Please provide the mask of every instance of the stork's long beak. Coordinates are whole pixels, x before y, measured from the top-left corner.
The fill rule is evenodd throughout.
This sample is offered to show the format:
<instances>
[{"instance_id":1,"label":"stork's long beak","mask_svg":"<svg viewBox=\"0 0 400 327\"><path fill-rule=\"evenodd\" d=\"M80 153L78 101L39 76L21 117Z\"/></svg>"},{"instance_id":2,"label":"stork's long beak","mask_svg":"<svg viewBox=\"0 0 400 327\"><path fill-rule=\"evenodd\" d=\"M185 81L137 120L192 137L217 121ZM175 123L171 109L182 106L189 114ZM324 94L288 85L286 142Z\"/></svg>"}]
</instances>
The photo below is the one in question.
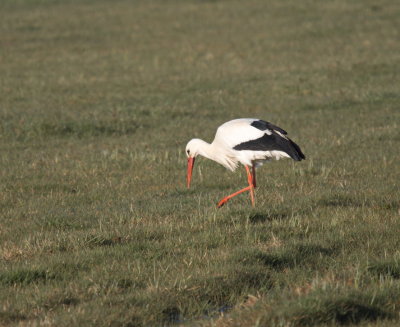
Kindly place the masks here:
<instances>
[{"instance_id":1,"label":"stork's long beak","mask_svg":"<svg viewBox=\"0 0 400 327\"><path fill-rule=\"evenodd\" d=\"M188 158L187 173L187 188L190 188L191 179L192 177L192 173L194 165L195 159L194 157L190 157Z\"/></svg>"}]
</instances>

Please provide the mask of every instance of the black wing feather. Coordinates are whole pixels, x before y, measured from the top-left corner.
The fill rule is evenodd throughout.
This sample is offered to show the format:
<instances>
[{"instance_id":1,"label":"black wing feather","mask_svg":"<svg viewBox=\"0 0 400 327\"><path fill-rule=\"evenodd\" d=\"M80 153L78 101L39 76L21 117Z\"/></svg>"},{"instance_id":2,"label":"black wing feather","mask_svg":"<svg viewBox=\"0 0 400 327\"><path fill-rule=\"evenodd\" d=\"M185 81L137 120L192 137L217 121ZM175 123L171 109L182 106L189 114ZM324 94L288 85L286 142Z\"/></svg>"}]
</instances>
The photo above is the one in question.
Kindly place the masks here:
<instances>
[{"instance_id":1,"label":"black wing feather","mask_svg":"<svg viewBox=\"0 0 400 327\"><path fill-rule=\"evenodd\" d=\"M256 120L252 122L251 125L252 126L262 131L268 130L273 131L277 131L285 135L287 134L287 132L281 128L269 122L262 120Z\"/></svg>"},{"instance_id":2,"label":"black wing feather","mask_svg":"<svg viewBox=\"0 0 400 327\"><path fill-rule=\"evenodd\" d=\"M232 149L237 150L241 150L264 151L271 151L275 150L284 152L288 154L293 160L300 161L306 158L298 145L287 137L283 137L277 133L273 129L271 135L265 134L260 138L241 143L237 145Z\"/></svg>"}]
</instances>

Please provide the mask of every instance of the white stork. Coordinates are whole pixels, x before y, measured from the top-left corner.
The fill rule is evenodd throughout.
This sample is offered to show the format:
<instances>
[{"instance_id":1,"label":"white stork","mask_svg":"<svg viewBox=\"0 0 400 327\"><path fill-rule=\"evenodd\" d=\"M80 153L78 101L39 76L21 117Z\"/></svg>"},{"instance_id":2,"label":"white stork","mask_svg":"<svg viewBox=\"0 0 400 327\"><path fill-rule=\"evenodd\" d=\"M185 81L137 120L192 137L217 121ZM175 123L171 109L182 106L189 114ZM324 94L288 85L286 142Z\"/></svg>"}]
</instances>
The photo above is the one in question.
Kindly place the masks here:
<instances>
[{"instance_id":1,"label":"white stork","mask_svg":"<svg viewBox=\"0 0 400 327\"><path fill-rule=\"evenodd\" d=\"M286 131L264 120L248 118L242 118L229 121L225 123L218 128L214 139L211 144L196 138L189 141L186 147L186 153L188 158L187 177L187 185L188 189L190 186L195 158L200 155L215 161L232 171L236 169L239 162L245 166L248 180L248 186L232 194L225 197L218 203L218 207L223 206L228 200L237 195L246 191L250 192L251 201L253 206L255 202L254 197L254 189L256 186L256 179L255 168L262 165L266 161L274 159L278 160L282 158L290 158L299 161L306 159L299 146L286 136Z\"/></svg>"}]
</instances>

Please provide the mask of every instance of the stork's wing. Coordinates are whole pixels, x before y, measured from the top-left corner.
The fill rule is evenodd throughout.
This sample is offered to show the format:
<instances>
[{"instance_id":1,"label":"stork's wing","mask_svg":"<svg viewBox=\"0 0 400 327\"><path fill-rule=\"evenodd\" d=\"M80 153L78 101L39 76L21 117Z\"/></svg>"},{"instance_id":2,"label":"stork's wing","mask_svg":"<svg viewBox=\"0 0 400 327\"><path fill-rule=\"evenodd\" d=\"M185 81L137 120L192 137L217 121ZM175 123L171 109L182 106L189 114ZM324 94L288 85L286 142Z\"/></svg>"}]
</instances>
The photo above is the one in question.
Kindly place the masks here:
<instances>
[{"instance_id":1,"label":"stork's wing","mask_svg":"<svg viewBox=\"0 0 400 327\"><path fill-rule=\"evenodd\" d=\"M263 120L254 120L250 125L260 130L265 131L265 130L276 131L280 132L282 134L286 135L287 133L287 132L279 127L268 122Z\"/></svg>"},{"instance_id":2,"label":"stork's wing","mask_svg":"<svg viewBox=\"0 0 400 327\"><path fill-rule=\"evenodd\" d=\"M306 158L298 145L286 136L287 132L279 127L272 124L266 121L255 119L245 118L230 121L220 126L217 131L214 142L231 149L239 151L243 150L258 151L282 151L295 160L299 161Z\"/></svg>"},{"instance_id":3,"label":"stork's wing","mask_svg":"<svg viewBox=\"0 0 400 327\"><path fill-rule=\"evenodd\" d=\"M302 161L305 157L300 148L297 144L287 137L277 133L276 131L273 131L271 135L265 134L260 138L241 143L237 145L232 149L236 150L240 150L263 151L281 151L286 153L293 159L297 161Z\"/></svg>"},{"instance_id":4,"label":"stork's wing","mask_svg":"<svg viewBox=\"0 0 400 327\"><path fill-rule=\"evenodd\" d=\"M263 130L256 128L251 125L254 122L259 120L256 119L244 118L242 119L237 119L229 121L220 126L217 130L213 143L217 143L221 146L232 149L237 145L241 143L261 138L266 133L272 133L268 130Z\"/></svg>"}]
</instances>

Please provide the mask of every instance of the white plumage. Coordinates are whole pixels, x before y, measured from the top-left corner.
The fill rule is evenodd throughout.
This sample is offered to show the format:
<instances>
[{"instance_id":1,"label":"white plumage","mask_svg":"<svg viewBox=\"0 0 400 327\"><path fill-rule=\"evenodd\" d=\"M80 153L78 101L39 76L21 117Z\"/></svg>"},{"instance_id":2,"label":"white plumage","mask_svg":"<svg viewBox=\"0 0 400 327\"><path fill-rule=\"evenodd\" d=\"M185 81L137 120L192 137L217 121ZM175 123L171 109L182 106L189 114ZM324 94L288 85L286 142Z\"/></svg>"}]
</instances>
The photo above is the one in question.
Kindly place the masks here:
<instances>
[{"instance_id":1,"label":"white plumage","mask_svg":"<svg viewBox=\"0 0 400 327\"><path fill-rule=\"evenodd\" d=\"M200 139L193 139L186 145L186 152L188 159L188 167L187 184L189 188L195 158L200 155L215 161L232 171L236 169L239 163L244 165L248 174L249 186L220 201L219 207L226 203L230 198L249 189L251 195L253 206L254 204L254 187L256 186L255 177L255 168L261 165L266 161L272 159L291 158L297 161L305 159L300 147L286 136L286 131L268 122L262 120L250 118L243 118L229 121L223 124L218 128L213 142L210 144ZM252 172L251 174L248 167L252 167Z\"/></svg>"}]
</instances>

